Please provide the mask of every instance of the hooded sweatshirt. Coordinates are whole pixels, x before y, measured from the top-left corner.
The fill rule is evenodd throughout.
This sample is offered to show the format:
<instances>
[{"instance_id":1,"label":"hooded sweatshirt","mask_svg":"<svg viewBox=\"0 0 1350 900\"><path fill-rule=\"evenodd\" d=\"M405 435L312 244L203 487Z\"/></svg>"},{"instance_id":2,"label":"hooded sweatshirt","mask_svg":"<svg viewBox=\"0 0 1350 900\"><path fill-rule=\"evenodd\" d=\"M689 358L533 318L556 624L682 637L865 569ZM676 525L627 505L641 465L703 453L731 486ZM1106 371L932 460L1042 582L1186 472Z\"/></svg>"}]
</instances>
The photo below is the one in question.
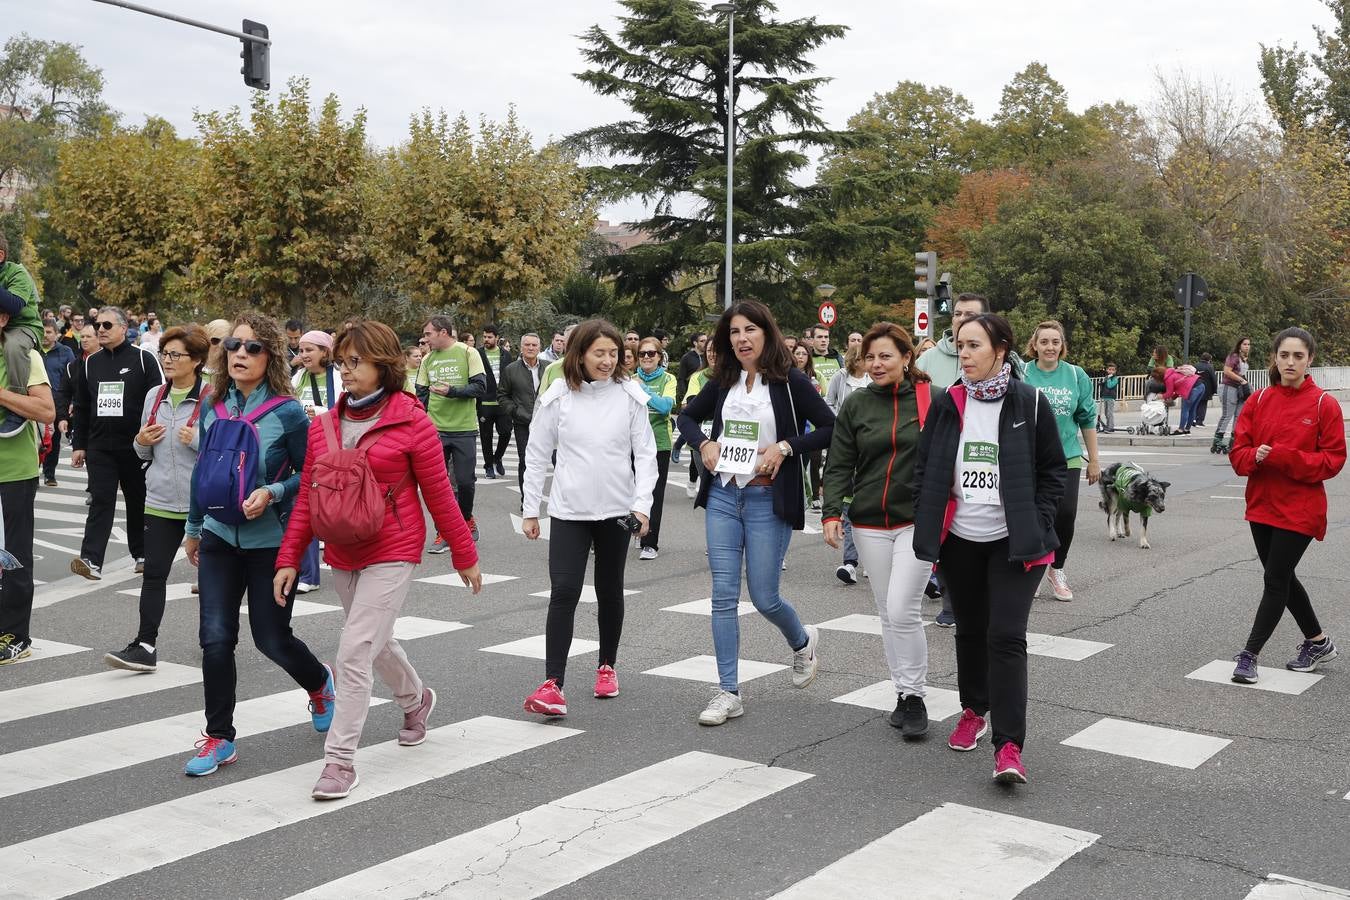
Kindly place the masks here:
<instances>
[{"instance_id":1,"label":"hooded sweatshirt","mask_svg":"<svg viewBox=\"0 0 1350 900\"><path fill-rule=\"evenodd\" d=\"M930 376L934 385L941 389L954 384L961 375L957 348L951 331L947 330L939 342L920 355L915 365ZM1009 351L1008 358L1019 374L1025 372L1026 363L1013 351Z\"/></svg>"}]
</instances>

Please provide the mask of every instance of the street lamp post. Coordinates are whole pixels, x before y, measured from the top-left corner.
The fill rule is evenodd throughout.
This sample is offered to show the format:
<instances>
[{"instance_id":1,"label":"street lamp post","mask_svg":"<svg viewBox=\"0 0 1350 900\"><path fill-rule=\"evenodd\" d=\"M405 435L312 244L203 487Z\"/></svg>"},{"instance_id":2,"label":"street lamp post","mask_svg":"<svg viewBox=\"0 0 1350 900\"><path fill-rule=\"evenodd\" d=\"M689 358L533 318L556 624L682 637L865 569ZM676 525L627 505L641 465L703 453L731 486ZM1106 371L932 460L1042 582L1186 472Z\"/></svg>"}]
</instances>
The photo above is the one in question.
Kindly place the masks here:
<instances>
[{"instance_id":1,"label":"street lamp post","mask_svg":"<svg viewBox=\"0 0 1350 900\"><path fill-rule=\"evenodd\" d=\"M733 255L733 173L735 120L734 115L734 24L735 2L716 3L711 7L712 11L727 14L728 32L727 93L726 184L725 263L724 309L729 309L733 301L732 275Z\"/></svg>"}]
</instances>

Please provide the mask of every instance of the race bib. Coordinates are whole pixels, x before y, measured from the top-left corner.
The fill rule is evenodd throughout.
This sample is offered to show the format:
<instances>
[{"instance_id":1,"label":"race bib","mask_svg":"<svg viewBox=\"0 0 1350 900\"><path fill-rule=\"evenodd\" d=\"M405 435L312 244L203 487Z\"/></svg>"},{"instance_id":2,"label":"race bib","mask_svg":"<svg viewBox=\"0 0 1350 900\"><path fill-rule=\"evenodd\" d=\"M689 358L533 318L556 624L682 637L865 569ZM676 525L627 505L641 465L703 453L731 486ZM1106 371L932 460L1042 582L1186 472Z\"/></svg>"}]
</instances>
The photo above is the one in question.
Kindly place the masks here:
<instances>
[{"instance_id":1,"label":"race bib","mask_svg":"<svg viewBox=\"0 0 1350 900\"><path fill-rule=\"evenodd\" d=\"M958 485L964 502L980 505L999 505L1001 501L999 490L998 445L992 442L972 441L963 444L957 470Z\"/></svg>"},{"instance_id":2,"label":"race bib","mask_svg":"<svg viewBox=\"0 0 1350 900\"><path fill-rule=\"evenodd\" d=\"M98 386L96 412L96 417L122 417L124 410L124 402L125 384L121 382L100 382Z\"/></svg>"},{"instance_id":3,"label":"race bib","mask_svg":"<svg viewBox=\"0 0 1350 900\"><path fill-rule=\"evenodd\" d=\"M729 420L724 423L724 429L720 444L719 457L715 472L736 475L745 475L754 473L759 447L759 423L755 421Z\"/></svg>"}]
</instances>

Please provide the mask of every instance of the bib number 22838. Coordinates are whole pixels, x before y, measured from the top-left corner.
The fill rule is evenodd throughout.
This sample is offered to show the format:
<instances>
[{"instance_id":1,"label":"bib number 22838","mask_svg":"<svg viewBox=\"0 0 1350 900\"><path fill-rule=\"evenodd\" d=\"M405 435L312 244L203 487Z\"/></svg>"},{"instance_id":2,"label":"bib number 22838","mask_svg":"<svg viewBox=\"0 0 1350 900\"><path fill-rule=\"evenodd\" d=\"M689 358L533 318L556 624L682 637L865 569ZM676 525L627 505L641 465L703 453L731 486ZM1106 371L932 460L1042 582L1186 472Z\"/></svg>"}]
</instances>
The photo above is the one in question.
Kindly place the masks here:
<instances>
[{"instance_id":1,"label":"bib number 22838","mask_svg":"<svg viewBox=\"0 0 1350 900\"><path fill-rule=\"evenodd\" d=\"M1000 504L998 457L998 445L991 442L970 441L962 446L958 476L962 499L966 502L981 505L996 505Z\"/></svg>"},{"instance_id":2,"label":"bib number 22838","mask_svg":"<svg viewBox=\"0 0 1350 900\"><path fill-rule=\"evenodd\" d=\"M758 456L759 434L759 423L752 421L727 420L724 424L723 434L720 442L720 452L716 468L716 472L737 475L751 474L754 472Z\"/></svg>"}]
</instances>

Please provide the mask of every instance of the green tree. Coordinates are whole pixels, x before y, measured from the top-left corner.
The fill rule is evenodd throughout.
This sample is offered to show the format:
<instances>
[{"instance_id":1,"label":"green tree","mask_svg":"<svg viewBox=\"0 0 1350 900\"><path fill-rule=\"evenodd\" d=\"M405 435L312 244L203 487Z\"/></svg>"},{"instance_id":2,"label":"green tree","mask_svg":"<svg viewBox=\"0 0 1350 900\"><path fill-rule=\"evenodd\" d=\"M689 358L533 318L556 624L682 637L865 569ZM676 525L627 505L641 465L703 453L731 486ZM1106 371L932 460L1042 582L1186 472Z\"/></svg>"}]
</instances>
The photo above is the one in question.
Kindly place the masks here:
<instances>
[{"instance_id":1,"label":"green tree","mask_svg":"<svg viewBox=\"0 0 1350 900\"><path fill-rule=\"evenodd\" d=\"M1047 67L1039 62L1032 62L1015 76L1003 89L999 109L993 119L993 130L988 133L990 163L1006 167L1025 167L1040 171L1061 161L1081 157L1087 148L1090 136L1083 120L1068 109L1066 90L1050 74Z\"/></svg>"},{"instance_id":2,"label":"green tree","mask_svg":"<svg viewBox=\"0 0 1350 900\"><path fill-rule=\"evenodd\" d=\"M653 204L654 214L637 225L658 240L600 260L597 273L612 278L618 301L660 309L665 327L674 328L698 320L722 275L726 207L727 23L696 0L620 0L625 12L614 35L595 25L584 34L583 54L591 68L577 76L599 94L622 100L633 118L584 130L568 139L572 147L615 160L588 172L601 197L608 200L638 197ZM765 300L782 311L810 303L815 273L804 264L808 251L826 254L864 235L866 229L832 219L820 201L823 188L796 185L792 176L807 165L809 151L837 149L851 141L849 135L828 129L818 114L817 92L825 79L813 75L809 55L827 41L843 36L845 28L808 18L785 21L774 18L776 7L768 0L744 0L736 9L735 110L734 281L740 294Z\"/></svg>"}]
</instances>

